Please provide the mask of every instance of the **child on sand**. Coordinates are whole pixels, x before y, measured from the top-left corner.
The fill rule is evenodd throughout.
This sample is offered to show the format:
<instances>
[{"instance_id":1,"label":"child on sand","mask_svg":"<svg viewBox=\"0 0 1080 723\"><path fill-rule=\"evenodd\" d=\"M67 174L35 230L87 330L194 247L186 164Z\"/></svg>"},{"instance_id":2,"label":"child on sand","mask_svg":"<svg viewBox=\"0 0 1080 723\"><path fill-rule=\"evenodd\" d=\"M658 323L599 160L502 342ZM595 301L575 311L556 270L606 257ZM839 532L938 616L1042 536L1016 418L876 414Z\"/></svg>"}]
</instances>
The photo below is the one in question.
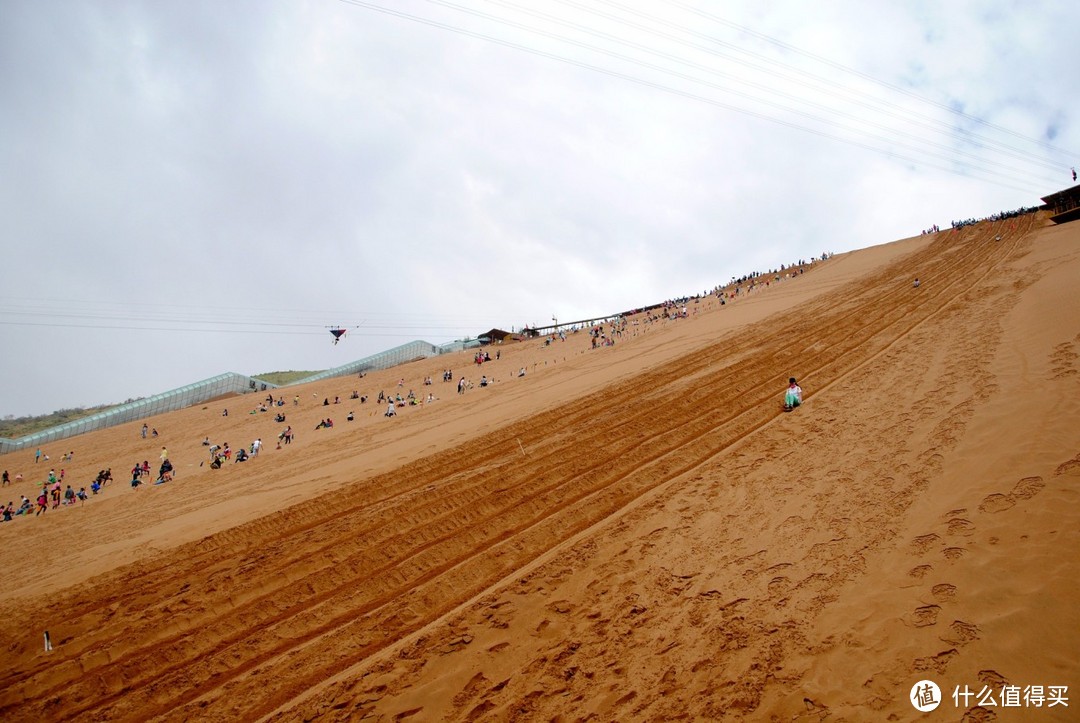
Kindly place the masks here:
<instances>
[{"instance_id":1,"label":"child on sand","mask_svg":"<svg viewBox=\"0 0 1080 723\"><path fill-rule=\"evenodd\" d=\"M802 404L802 391L796 382L796 378L792 377L789 380L789 386L785 392L784 407L784 411L791 411Z\"/></svg>"}]
</instances>

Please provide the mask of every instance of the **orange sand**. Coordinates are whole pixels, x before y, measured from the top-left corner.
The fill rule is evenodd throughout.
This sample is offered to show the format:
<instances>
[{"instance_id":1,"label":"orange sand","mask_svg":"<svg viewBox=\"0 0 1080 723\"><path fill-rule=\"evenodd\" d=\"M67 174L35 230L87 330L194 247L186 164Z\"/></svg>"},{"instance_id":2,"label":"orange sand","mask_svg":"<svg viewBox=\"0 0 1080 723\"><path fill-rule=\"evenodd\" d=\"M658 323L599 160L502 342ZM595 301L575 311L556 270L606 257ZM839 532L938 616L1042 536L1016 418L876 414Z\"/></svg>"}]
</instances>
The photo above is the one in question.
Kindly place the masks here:
<instances>
[{"instance_id":1,"label":"orange sand","mask_svg":"<svg viewBox=\"0 0 1080 723\"><path fill-rule=\"evenodd\" d=\"M297 442L278 450L272 413L249 415L260 395L227 399L148 420L163 436L140 440L140 422L64 441L46 450L78 487L109 465L117 480L86 504L0 525L3 570L0 716L5 720L463 720L961 720L1069 720L1078 706L1011 710L952 704L954 686L1077 685L1080 578L1080 224L1055 228L1032 216L889 244L833 258L804 274L720 308L713 299L692 305L691 319L636 326L613 347L592 350L584 333L546 347L538 340L501 346L502 359L477 369L467 353L415 362L395 369L283 390ZM441 399L388 420L381 405L347 400L351 391L397 393L399 377L422 397L433 390ZM170 485L129 489L126 473L137 459L156 463L165 444L180 474ZM262 456L215 471L203 465L205 436L237 447L262 437ZM0 457L0 466L26 475L3 499L30 496L47 471L28 450ZM924 677L938 681L947 699L935 713L920 714L907 702L911 686ZM807 402L791 415L778 409L788 375L800 378ZM496 383L458 395L440 376L447 366L476 383L483 372ZM42 631L49 629L55 650L43 652ZM328 413L336 427L312 431Z\"/></svg>"}]
</instances>

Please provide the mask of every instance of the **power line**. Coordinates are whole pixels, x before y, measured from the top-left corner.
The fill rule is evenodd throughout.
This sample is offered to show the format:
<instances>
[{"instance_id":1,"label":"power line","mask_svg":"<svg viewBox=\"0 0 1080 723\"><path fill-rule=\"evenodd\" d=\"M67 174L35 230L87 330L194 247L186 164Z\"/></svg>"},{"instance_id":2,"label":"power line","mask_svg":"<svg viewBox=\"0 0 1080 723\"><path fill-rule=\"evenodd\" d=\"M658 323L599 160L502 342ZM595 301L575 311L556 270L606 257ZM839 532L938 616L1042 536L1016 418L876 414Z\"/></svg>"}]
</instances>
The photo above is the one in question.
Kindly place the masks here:
<instances>
[{"instance_id":1,"label":"power line","mask_svg":"<svg viewBox=\"0 0 1080 723\"><path fill-rule=\"evenodd\" d=\"M486 34L359 0L340 0L341 2L414 22L557 61L703 103L857 147L888 157L908 162L918 166L933 168L957 175L968 177L1025 193L1032 193L1031 188L1013 185L994 177L987 178L959 172L954 168L939 165L882 148L774 117L625 73L597 66L578 60ZM989 173L987 169L972 166L973 170ZM697 82L702 82L687 76L681 76ZM817 119L835 125L825 119Z\"/></svg>"},{"instance_id":2,"label":"power line","mask_svg":"<svg viewBox=\"0 0 1080 723\"><path fill-rule=\"evenodd\" d=\"M796 82L805 83L807 79L813 81L815 89L829 94L851 103L895 117L900 117L891 111L882 111L882 106L903 111L905 122L926 128L936 133L952 135L960 130L950 124L934 118L922 119L911 115L905 107L885 99L868 96L864 93L847 87L828 78L750 50L708 34L651 14L641 12L611 0L595 0L605 5L620 9L629 14L648 20L652 26L631 22L616 15L602 12L574 0L556 0L563 4L659 37L723 58L750 68ZM804 51L770 37L706 13L705 16L765 40L783 48L855 75L890 91L898 90L907 96L971 120L977 120L987 127L1004 131L1033 144L1069 155L1067 151L1055 148L1038 139L1033 139L997 126L903 88ZM1056 171L1062 170L1062 162L1035 157L1015 147L988 137L968 133L969 139L995 148L1006 155ZM661 25L750 57L797 74L800 78L767 70L763 66L732 55L686 41L673 35L656 30L655 25ZM497 5L516 7L531 14L536 14L506 0L486 0ZM673 3L688 10L684 4Z\"/></svg>"},{"instance_id":3,"label":"power line","mask_svg":"<svg viewBox=\"0 0 1080 723\"><path fill-rule=\"evenodd\" d=\"M123 325L78 324L31 322L22 322L0 321L0 325L22 327L62 328L108 330L150 331L241 334L323 336L326 331L292 331L261 329L231 329L166 327ZM406 333L368 332L356 330L350 331L349 336L404 338L415 337L416 333Z\"/></svg>"},{"instance_id":4,"label":"power line","mask_svg":"<svg viewBox=\"0 0 1080 723\"><path fill-rule=\"evenodd\" d=\"M216 318L226 313L245 312L255 313L264 317L271 313L277 318L289 314L307 314L312 319L343 318L401 317L406 319L414 317L425 319L446 319L461 320L462 316L455 314L436 314L428 312L391 312L366 310L320 309L301 309L290 306L287 310L277 307L241 307L230 304L201 305L147 302L140 300L130 300L112 301L97 299L42 297L35 296L30 300L22 296L0 296L0 313L19 308L36 309L40 303L44 309L48 309L48 304L60 304L67 308L74 305L84 308L96 306L117 306L126 312L131 313L135 307L142 309L164 308L171 313L177 310L205 310ZM467 320L475 323L476 318Z\"/></svg>"},{"instance_id":5,"label":"power line","mask_svg":"<svg viewBox=\"0 0 1080 723\"><path fill-rule=\"evenodd\" d=\"M698 15L757 37L784 49L861 78L893 91L926 103L975 123L1041 146L1046 149L1067 157L1073 157L1077 155L1072 151L1055 146L1040 139L1031 138L1007 128L966 113L961 110L926 97L909 89L882 80L824 57L791 45L780 40L686 4L677 0L668 0L671 4ZM609 5L616 4L606 0L597 0Z\"/></svg>"},{"instance_id":6,"label":"power line","mask_svg":"<svg viewBox=\"0 0 1080 723\"><path fill-rule=\"evenodd\" d=\"M266 327L276 329L317 326L324 326L312 322L296 323L261 322L246 320L237 320L133 316L94 314L54 311L50 312L38 311L0 311L0 314L38 318L57 318L94 320L105 320L152 323L199 323L216 326ZM341 326L352 327L361 327L365 329L438 330L456 329L465 328L464 324L451 325L421 324L360 324L346 323ZM2 323L19 324L20 322L8 321Z\"/></svg>"},{"instance_id":7,"label":"power line","mask_svg":"<svg viewBox=\"0 0 1080 723\"><path fill-rule=\"evenodd\" d=\"M35 299L29 303L20 298L12 302L0 297L0 316L36 319L79 319L91 321L122 321L138 323L175 323L230 327L260 327L268 329L317 328L322 329L329 320L350 327L360 326L366 329L399 330L403 333L414 330L441 331L455 331L488 323L488 319L463 318L456 315L399 314L393 315L364 312L306 312L308 316L289 315L287 311L273 308L245 309L166 304L138 303L140 307L153 307L144 310L133 308L130 302L109 302L72 299ZM236 311L258 313L255 319ZM207 309L207 313L199 313L198 309ZM394 320L394 316L402 317L401 321ZM357 321L362 315L367 318ZM269 317L275 321L265 321Z\"/></svg>"},{"instance_id":8,"label":"power line","mask_svg":"<svg viewBox=\"0 0 1080 723\"><path fill-rule=\"evenodd\" d=\"M709 87L781 110L798 114L807 118L861 134L875 140L890 142L898 146L944 160L954 160L958 157L968 158L1034 180L1049 183L1055 182L1046 176L1034 176L1030 172L965 151L928 140L923 137L824 104L798 97L774 88L767 90L771 95L782 98L891 133L894 137L883 137L849 125L811 114L797 108L668 69L586 43L443 0L427 0L428 2L603 54L614 58ZM760 86L731 74L661 51L545 13L532 10L505 0L486 0L491 3L510 8L547 21L696 69L741 85L759 90ZM599 13L601 16L709 53L728 58L759 71L777 75L758 66L711 50L637 24L629 23L611 15ZM925 127L936 133L944 132L907 115L901 116L889 111L879 111L889 117ZM895 140L896 136L912 139L927 147L932 147L949 152L949 156L929 152ZM1033 159L1017 151L999 151L1030 164ZM843 98L867 109L874 109L869 103ZM995 172L984 166L970 164L972 168L988 173ZM1060 169L1060 164L1047 164L1047 168ZM566 3L581 8L579 3ZM980 139L981 142L993 142L988 139Z\"/></svg>"}]
</instances>

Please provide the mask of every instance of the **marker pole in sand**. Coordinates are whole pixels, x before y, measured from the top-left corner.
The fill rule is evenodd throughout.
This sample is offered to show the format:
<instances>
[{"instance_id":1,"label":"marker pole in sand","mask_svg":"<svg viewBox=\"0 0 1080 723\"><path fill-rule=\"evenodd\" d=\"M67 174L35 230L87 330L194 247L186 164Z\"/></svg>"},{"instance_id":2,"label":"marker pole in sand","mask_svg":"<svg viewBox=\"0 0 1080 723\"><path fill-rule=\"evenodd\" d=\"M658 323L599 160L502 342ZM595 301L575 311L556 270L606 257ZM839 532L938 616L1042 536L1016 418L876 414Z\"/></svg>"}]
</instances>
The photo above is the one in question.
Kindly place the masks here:
<instances>
[{"instance_id":1,"label":"marker pole in sand","mask_svg":"<svg viewBox=\"0 0 1080 723\"><path fill-rule=\"evenodd\" d=\"M52 651L52 647L50 639L49 633L46 629L44 632L44 649L46 653Z\"/></svg>"},{"instance_id":2,"label":"marker pole in sand","mask_svg":"<svg viewBox=\"0 0 1080 723\"><path fill-rule=\"evenodd\" d=\"M516 439L520 449L523 456L527 457L527 454L526 454L520 441L520 439Z\"/></svg>"}]
</instances>

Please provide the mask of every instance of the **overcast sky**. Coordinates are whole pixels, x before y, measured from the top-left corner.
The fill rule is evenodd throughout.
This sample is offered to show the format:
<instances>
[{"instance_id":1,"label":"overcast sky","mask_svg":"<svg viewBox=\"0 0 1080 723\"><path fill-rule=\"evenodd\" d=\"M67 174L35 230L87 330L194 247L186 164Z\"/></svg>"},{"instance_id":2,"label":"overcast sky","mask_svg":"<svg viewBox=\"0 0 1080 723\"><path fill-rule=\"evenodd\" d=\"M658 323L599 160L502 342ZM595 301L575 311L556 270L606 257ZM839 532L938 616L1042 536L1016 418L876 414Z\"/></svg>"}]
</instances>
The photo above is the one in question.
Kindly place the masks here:
<instances>
[{"instance_id":1,"label":"overcast sky","mask_svg":"<svg viewBox=\"0 0 1080 723\"><path fill-rule=\"evenodd\" d=\"M1080 105L1075 8L1068 2L760 2L561 0L154 2L6 0L0 4L0 197L4 269L0 282L0 415L25 415L150 395L221 373L330 368L417 338L439 343L501 327L569 321L699 292L749 271L908 237L933 224L1038 204L1040 196L1072 185L1069 168L1080 163ZM355 327L340 345L331 346L328 325Z\"/></svg>"}]
</instances>

